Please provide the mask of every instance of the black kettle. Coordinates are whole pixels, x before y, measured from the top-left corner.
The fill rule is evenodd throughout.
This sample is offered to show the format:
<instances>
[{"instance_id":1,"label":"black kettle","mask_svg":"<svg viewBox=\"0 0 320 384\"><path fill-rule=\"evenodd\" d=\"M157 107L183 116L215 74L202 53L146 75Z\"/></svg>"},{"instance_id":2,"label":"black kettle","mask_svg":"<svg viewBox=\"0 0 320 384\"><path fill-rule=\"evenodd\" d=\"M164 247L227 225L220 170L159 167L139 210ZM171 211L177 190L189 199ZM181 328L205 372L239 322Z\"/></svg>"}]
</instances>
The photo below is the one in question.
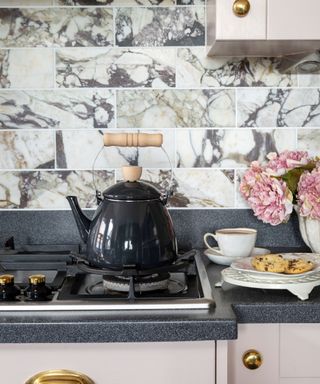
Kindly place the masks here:
<instances>
[{"instance_id":1,"label":"black kettle","mask_svg":"<svg viewBox=\"0 0 320 384\"><path fill-rule=\"evenodd\" d=\"M163 195L154 187L144 182L138 181L142 171L140 167L123 167L125 181L119 182L103 192L103 198L94 214L93 219L89 220L83 213L75 196L67 196L82 239L87 245L86 259L90 265L97 268L107 268L115 270L121 270L129 268L140 270L152 269L172 263L177 259L177 243L171 218L166 207L167 195Z\"/></svg>"}]
</instances>

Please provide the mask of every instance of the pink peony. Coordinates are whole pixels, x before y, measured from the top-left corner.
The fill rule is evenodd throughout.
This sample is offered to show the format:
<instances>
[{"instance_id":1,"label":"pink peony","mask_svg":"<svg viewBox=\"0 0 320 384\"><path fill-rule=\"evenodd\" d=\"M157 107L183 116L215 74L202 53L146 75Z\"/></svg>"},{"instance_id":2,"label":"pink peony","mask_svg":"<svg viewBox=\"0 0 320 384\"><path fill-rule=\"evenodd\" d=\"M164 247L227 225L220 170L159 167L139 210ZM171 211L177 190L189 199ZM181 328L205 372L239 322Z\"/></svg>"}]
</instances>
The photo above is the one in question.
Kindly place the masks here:
<instances>
[{"instance_id":1,"label":"pink peony","mask_svg":"<svg viewBox=\"0 0 320 384\"><path fill-rule=\"evenodd\" d=\"M310 217L312 219L320 220L320 168L319 166L311 172L304 172L300 178L298 185L298 194L297 196L300 216Z\"/></svg>"},{"instance_id":2,"label":"pink peony","mask_svg":"<svg viewBox=\"0 0 320 384\"><path fill-rule=\"evenodd\" d=\"M267 174L261 173L258 180L255 182L250 191L250 195L247 200L253 210L255 215L261 220L274 226L284 222L288 221L293 209L293 197L285 182L269 176Z\"/></svg>"},{"instance_id":3,"label":"pink peony","mask_svg":"<svg viewBox=\"0 0 320 384\"><path fill-rule=\"evenodd\" d=\"M310 160L307 152L301 151L284 151L278 155L272 152L267 155L267 158L270 160L266 167L266 172L274 176L281 176L290 170L296 168L306 165Z\"/></svg>"}]
</instances>

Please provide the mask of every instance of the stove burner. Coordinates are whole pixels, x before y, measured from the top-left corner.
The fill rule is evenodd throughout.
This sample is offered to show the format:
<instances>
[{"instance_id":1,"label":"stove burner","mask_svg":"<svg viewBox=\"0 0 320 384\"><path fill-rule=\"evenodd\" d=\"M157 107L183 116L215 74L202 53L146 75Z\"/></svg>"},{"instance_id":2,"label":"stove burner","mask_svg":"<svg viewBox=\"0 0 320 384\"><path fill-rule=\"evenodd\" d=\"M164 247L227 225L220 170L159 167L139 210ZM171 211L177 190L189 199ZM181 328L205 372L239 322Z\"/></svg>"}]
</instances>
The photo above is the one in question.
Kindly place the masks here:
<instances>
[{"instance_id":1,"label":"stove burner","mask_svg":"<svg viewBox=\"0 0 320 384\"><path fill-rule=\"evenodd\" d=\"M104 279L94 284L89 285L86 289L86 292L90 295L95 296L100 295L117 296L120 294L128 294L128 297L135 297L134 294L138 297L143 296L153 295L157 292L163 292L162 295L169 296L183 294L187 292L187 285L185 279L181 279L181 274L179 277L175 275L171 276L169 275L167 278L156 276L149 277L149 279L145 279L136 283L135 286L134 292L131 292L131 278L125 279L121 277L119 278L112 278L112 282L108 277L107 281Z\"/></svg>"},{"instance_id":2,"label":"stove burner","mask_svg":"<svg viewBox=\"0 0 320 384\"><path fill-rule=\"evenodd\" d=\"M135 279L134 284L134 292L144 292L153 291L164 290L168 289L169 281L170 276L168 272L164 274L154 274L150 276L142 276ZM104 276L103 280L103 284L104 288L112 291L123 292L129 292L130 286L130 279L125 277L119 276Z\"/></svg>"}]
</instances>

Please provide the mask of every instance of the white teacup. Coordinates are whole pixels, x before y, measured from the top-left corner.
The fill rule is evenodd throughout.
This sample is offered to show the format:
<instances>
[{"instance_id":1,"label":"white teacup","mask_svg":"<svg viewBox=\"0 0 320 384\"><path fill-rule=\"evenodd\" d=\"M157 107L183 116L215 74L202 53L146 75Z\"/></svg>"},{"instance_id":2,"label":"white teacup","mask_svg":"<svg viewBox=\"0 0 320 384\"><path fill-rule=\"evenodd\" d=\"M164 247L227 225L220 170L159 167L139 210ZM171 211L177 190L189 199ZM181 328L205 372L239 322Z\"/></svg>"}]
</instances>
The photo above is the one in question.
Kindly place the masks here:
<instances>
[{"instance_id":1,"label":"white teacup","mask_svg":"<svg viewBox=\"0 0 320 384\"><path fill-rule=\"evenodd\" d=\"M207 247L217 253L227 256L237 258L250 256L254 247L256 240L257 230L249 228L226 228L217 230L215 234L211 233L206 233L204 236L204 241ZM207 237L213 237L217 242L220 250L209 245L207 241Z\"/></svg>"}]
</instances>

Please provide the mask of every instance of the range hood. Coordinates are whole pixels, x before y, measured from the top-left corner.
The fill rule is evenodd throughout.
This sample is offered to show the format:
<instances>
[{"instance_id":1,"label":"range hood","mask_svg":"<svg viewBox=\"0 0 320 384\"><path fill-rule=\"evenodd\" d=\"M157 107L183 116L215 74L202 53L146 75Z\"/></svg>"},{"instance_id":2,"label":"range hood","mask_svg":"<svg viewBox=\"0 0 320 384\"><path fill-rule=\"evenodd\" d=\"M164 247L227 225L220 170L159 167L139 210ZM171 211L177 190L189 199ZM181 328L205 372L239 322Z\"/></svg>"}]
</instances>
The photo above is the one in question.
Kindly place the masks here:
<instances>
[{"instance_id":1,"label":"range hood","mask_svg":"<svg viewBox=\"0 0 320 384\"><path fill-rule=\"evenodd\" d=\"M207 30L208 56L272 56L299 55L320 50L320 24L319 20L320 10L320 0L207 0Z\"/></svg>"}]
</instances>

